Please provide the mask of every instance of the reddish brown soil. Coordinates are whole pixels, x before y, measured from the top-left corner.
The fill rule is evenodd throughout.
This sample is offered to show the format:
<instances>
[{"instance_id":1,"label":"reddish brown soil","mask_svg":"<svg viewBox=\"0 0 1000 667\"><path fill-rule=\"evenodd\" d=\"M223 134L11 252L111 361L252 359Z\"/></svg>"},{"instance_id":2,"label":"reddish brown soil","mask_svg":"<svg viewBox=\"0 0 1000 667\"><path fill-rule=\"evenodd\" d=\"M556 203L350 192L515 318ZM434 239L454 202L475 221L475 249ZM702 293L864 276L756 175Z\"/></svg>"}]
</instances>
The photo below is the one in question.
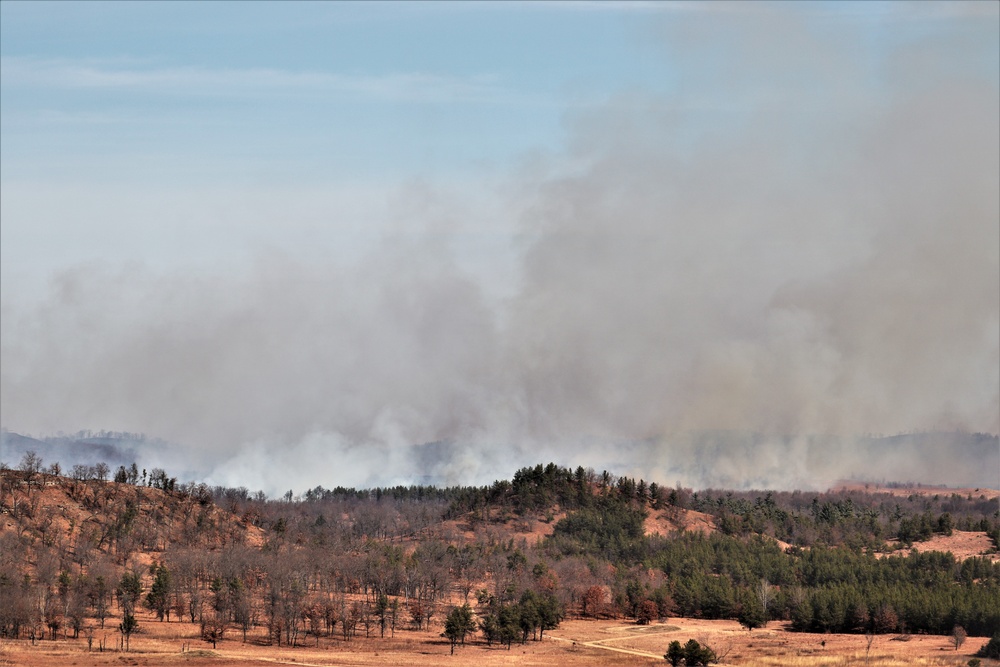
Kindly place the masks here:
<instances>
[{"instance_id":1,"label":"reddish brown soil","mask_svg":"<svg viewBox=\"0 0 1000 667\"><path fill-rule=\"evenodd\" d=\"M711 515L691 510L673 507L657 512L650 512L644 523L644 530L647 535L659 534L664 535L681 531L696 532L709 535L717 530L714 519Z\"/></svg>"},{"instance_id":2,"label":"reddish brown soil","mask_svg":"<svg viewBox=\"0 0 1000 667\"><path fill-rule=\"evenodd\" d=\"M996 553L995 545L985 532L965 531L954 530L952 536L937 535L926 541L914 543L912 550L924 552L931 551L951 552L959 561L972 557L979 556L987 558L994 562L1000 562L1000 553ZM885 553L875 554L879 557L884 557L892 555L905 555L910 553L911 549L900 549ZM889 540L890 547L898 546L898 540Z\"/></svg>"},{"instance_id":3,"label":"reddish brown soil","mask_svg":"<svg viewBox=\"0 0 1000 667\"><path fill-rule=\"evenodd\" d=\"M164 546L174 540L188 522L193 522L201 515L202 522L219 528L213 533L216 543L205 546L218 546L220 541L237 541L258 547L264 544L263 530L210 503L203 505L192 498L179 493L168 493L157 489L92 480L83 482L41 474L37 484L13 483L10 496L4 498L5 511L0 516L0 531L17 529L17 523L10 513L15 505L32 517L31 524L41 538L43 530L53 536L60 536L71 544L81 534L100 536L109 523L113 523L127 504L133 504L136 510L135 525L148 529L155 526L152 541ZM138 560L150 561L152 553L148 550Z\"/></svg>"}]
</instances>

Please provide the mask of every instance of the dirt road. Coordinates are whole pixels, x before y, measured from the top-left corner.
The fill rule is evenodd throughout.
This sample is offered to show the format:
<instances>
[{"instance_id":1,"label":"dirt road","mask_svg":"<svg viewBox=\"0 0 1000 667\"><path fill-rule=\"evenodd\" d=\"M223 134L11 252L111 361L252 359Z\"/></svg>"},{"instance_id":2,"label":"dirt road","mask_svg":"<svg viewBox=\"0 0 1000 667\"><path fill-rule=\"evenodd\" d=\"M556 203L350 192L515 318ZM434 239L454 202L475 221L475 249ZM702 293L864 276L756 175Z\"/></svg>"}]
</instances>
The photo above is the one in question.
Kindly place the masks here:
<instances>
[{"instance_id":1,"label":"dirt road","mask_svg":"<svg viewBox=\"0 0 1000 667\"><path fill-rule=\"evenodd\" d=\"M662 625L646 626L628 625L626 626L615 626L607 628L603 631L614 634L619 634L620 636L597 640L585 641L568 637L553 635L550 631L548 638L557 641L571 643L575 645L589 647L627 654L658 659L662 659L663 655L609 645L609 643L631 639L637 636L646 636L674 632L679 630L678 626Z\"/></svg>"}]
</instances>

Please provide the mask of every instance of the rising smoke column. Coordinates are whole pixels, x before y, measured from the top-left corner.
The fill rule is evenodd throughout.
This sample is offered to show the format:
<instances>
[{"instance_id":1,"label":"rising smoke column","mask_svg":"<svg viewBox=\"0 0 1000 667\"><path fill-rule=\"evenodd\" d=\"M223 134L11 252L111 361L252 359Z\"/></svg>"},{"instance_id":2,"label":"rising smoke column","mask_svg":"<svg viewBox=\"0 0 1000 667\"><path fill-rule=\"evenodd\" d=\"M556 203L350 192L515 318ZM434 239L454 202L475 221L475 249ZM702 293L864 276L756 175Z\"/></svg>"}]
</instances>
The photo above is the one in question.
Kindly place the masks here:
<instances>
[{"instance_id":1,"label":"rising smoke column","mask_svg":"<svg viewBox=\"0 0 1000 667\"><path fill-rule=\"evenodd\" d=\"M960 429L996 433L1000 424L998 333L1000 225L997 115L996 53L965 67L966 44L914 41L895 51L875 72L861 59L840 30L825 35L796 14L766 10L697 18L674 33L682 41L674 57L714 61L726 86L704 91L697 80L679 97L626 96L578 123L574 157L588 166L578 173L547 180L537 191L525 223L543 236L526 254L525 285L511 337L524 370L525 406L553 437L581 431L601 437L663 438L662 465L673 470L692 469L710 443L684 434L716 430L771 435L746 454L733 449L732 472L772 483L791 467L802 480L821 467L833 475L863 468L864 448L844 442L835 460L810 462L814 444L789 445L788 437ZM715 44L728 41L732 59L713 59Z\"/></svg>"},{"instance_id":2,"label":"rising smoke column","mask_svg":"<svg viewBox=\"0 0 1000 667\"><path fill-rule=\"evenodd\" d=\"M180 443L162 462L220 482L272 489L430 481L454 483L486 482L546 459L640 474L668 483L788 486L861 470L890 478L902 468L890 456L870 459L860 434L924 430L1000 431L1000 308L997 20L955 19L973 32L947 37L876 40L887 52L871 56L864 27L809 10L721 8L672 16L659 28L665 58L705 64L677 82L674 92L631 91L567 119L567 149L513 175L496 209L514 212L504 233L521 251L517 283L495 293L459 261L461 230L440 232L437 207L414 207L403 231L398 220L386 222L383 242L351 261L319 262L268 250L237 272L90 265L69 268L54 279L48 298L26 307L3 304L1 399L5 426L34 432L94 428L141 431ZM961 454L941 460L922 454L902 470L927 481L942 481L948 459L967 468Z\"/></svg>"}]
</instances>

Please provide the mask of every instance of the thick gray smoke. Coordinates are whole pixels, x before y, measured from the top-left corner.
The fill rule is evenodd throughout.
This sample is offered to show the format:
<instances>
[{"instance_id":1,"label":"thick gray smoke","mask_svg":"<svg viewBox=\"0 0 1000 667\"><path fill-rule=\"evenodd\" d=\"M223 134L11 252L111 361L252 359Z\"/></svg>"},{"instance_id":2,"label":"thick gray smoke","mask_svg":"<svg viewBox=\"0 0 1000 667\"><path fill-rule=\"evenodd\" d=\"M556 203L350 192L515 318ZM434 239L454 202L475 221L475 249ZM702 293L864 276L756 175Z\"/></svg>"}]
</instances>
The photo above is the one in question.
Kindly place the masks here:
<instances>
[{"instance_id":1,"label":"thick gray smoke","mask_svg":"<svg viewBox=\"0 0 1000 667\"><path fill-rule=\"evenodd\" d=\"M889 455L861 436L916 431L1000 431L1000 106L998 48L969 51L969 41L1000 45L994 4L991 16L947 43L913 38L874 60L859 47L869 36L830 19L822 30L789 10L705 12L675 19L665 28L666 58L703 59L716 87L681 79L674 94L624 93L603 108L568 118L568 151L525 166L503 190L502 210L516 212L505 235L520 253L516 283L501 289L467 268L433 206L411 213L425 233L403 234L390 225L383 242L355 262L322 263L268 251L239 273L153 271L136 267L79 266L56 277L49 298L32 306L3 304L2 408L5 427L34 433L92 427L144 432L182 444L157 459L220 482L275 489L422 482L473 483L509 475L517 466L551 459L691 485L819 486L846 475L977 485L1000 484L995 438L960 452L948 437Z\"/></svg>"}]
</instances>

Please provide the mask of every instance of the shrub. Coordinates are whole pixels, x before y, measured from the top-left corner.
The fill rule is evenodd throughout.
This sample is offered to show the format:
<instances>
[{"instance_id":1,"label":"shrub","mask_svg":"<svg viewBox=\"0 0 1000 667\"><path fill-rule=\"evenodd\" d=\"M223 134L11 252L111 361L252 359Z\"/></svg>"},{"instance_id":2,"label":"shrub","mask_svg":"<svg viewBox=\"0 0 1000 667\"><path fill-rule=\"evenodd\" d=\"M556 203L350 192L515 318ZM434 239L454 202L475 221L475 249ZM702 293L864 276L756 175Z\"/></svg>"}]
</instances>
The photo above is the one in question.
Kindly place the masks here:
<instances>
[{"instance_id":1,"label":"shrub","mask_svg":"<svg viewBox=\"0 0 1000 667\"><path fill-rule=\"evenodd\" d=\"M674 667L678 667L684 658L684 650L679 641L675 640L670 642L667 652L663 657Z\"/></svg>"},{"instance_id":2,"label":"shrub","mask_svg":"<svg viewBox=\"0 0 1000 667\"><path fill-rule=\"evenodd\" d=\"M978 657L983 658L1000 659L1000 632L996 632L987 643L983 645L975 655Z\"/></svg>"}]
</instances>

